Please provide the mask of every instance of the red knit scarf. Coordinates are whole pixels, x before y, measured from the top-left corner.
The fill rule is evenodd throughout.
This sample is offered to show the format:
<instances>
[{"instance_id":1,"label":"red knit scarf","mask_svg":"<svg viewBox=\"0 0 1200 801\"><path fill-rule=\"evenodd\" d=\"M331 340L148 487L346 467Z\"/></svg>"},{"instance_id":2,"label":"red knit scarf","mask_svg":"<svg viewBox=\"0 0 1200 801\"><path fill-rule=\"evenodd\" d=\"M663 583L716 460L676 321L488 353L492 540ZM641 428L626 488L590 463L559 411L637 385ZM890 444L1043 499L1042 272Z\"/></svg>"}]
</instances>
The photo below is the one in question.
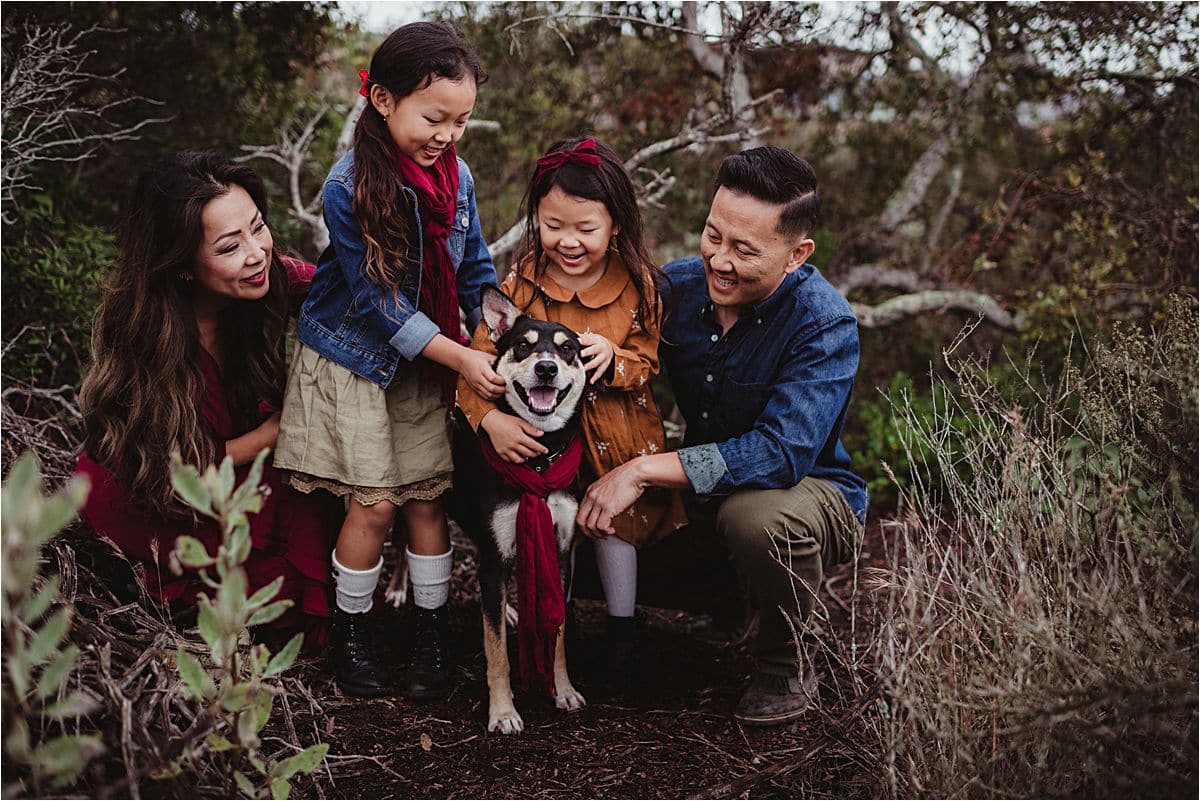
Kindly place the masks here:
<instances>
[{"instance_id":1,"label":"red knit scarf","mask_svg":"<svg viewBox=\"0 0 1200 801\"><path fill-rule=\"evenodd\" d=\"M405 153L396 149L395 162L402 183L414 191L417 197L423 246L422 277L418 306L438 327L442 333L453 341L462 343L454 267L448 243L455 216L459 177L455 147L451 144L431 167L423 168ZM447 405L452 407L457 377L453 371L438 368L437 377L443 384Z\"/></svg>"},{"instance_id":2,"label":"red knit scarf","mask_svg":"<svg viewBox=\"0 0 1200 801\"><path fill-rule=\"evenodd\" d=\"M553 696L555 691L553 672L555 646L559 630L565 619L565 608L553 519L546 499L551 492L564 489L572 483L579 469L582 453L581 440L576 436L542 474L529 466L503 461L488 441L482 441L483 455L507 485L521 492L516 522L516 566L518 582L518 643L523 687L528 690L534 676L543 683Z\"/></svg>"}]
</instances>

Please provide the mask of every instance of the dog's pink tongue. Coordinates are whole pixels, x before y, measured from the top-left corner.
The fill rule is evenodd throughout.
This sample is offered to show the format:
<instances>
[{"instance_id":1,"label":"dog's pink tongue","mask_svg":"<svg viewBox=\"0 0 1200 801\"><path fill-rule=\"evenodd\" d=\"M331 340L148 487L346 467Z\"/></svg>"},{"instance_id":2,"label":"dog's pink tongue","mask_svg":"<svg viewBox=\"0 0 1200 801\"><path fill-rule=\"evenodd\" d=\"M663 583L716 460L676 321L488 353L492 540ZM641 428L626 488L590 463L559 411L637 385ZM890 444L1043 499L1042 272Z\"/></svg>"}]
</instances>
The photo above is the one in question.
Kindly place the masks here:
<instances>
[{"instance_id":1,"label":"dog's pink tongue","mask_svg":"<svg viewBox=\"0 0 1200 801\"><path fill-rule=\"evenodd\" d=\"M556 389L552 387L540 387L538 388L533 388L528 391L531 407L536 411L552 411L558 394Z\"/></svg>"}]
</instances>

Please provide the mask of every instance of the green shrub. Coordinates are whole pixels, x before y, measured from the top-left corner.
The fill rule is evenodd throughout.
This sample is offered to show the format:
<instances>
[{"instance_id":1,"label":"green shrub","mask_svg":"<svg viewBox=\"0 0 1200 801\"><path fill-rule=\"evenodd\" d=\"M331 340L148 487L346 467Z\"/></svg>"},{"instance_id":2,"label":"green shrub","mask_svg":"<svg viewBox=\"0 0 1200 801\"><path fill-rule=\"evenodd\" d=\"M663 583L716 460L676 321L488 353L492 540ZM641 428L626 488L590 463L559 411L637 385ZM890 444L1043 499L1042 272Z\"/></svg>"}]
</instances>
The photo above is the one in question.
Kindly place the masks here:
<instances>
[{"instance_id":1,"label":"green shrub","mask_svg":"<svg viewBox=\"0 0 1200 801\"><path fill-rule=\"evenodd\" d=\"M69 721L92 711L96 706L85 692L69 689L78 682L75 673L80 649L67 644L73 610L70 605L60 605L60 577L43 578L38 567L43 547L75 518L89 490L86 478L72 479L66 486L49 496L43 495L40 470L34 454L26 453L15 463L3 487L2 528L3 552L3 609L2 613L4 666L3 691L5 794L43 796L46 791L66 787L80 775L90 760L105 750L97 735L69 733Z\"/></svg>"},{"instance_id":2,"label":"green shrub","mask_svg":"<svg viewBox=\"0 0 1200 801\"><path fill-rule=\"evenodd\" d=\"M19 210L19 223L6 227L3 250L5 310L3 327L6 346L4 370L7 377L39 386L76 385L89 359L92 322L104 277L116 258L114 237L99 226L70 223L56 215L50 196L37 195L33 204Z\"/></svg>"}]
</instances>

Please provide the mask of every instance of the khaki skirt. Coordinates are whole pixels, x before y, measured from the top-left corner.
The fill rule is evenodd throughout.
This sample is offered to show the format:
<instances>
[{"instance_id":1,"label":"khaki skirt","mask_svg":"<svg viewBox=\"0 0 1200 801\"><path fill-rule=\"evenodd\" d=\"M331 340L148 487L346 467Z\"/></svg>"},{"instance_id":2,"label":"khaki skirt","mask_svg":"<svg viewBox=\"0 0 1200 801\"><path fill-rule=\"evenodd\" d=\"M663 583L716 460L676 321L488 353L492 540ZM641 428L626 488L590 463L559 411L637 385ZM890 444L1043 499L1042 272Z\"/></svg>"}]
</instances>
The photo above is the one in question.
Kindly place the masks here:
<instances>
[{"instance_id":1,"label":"khaki skirt","mask_svg":"<svg viewBox=\"0 0 1200 801\"><path fill-rule=\"evenodd\" d=\"M401 505L409 500L434 500L451 486L452 464L448 418L439 382L428 380L420 364L403 363L387 390L301 345L296 350L290 366L274 463L277 468L288 471L290 484L304 493L323 488L340 496L351 495L365 506L385 500Z\"/></svg>"}]
</instances>

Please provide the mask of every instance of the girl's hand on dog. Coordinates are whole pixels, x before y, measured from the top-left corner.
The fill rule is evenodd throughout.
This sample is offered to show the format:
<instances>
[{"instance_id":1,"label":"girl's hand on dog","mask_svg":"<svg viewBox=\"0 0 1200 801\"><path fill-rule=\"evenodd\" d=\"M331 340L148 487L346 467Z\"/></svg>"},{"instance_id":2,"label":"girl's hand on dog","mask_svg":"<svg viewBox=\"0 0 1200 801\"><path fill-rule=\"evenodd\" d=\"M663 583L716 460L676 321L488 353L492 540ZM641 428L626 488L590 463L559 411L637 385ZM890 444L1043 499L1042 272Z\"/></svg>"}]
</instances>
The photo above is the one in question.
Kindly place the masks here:
<instances>
[{"instance_id":1,"label":"girl's hand on dog","mask_svg":"<svg viewBox=\"0 0 1200 801\"><path fill-rule=\"evenodd\" d=\"M584 361L584 370L592 375L590 383L595 384L604 376L614 357L614 346L611 341L601 335L590 332L579 334L579 342L584 346L580 353Z\"/></svg>"},{"instance_id":2,"label":"girl's hand on dog","mask_svg":"<svg viewBox=\"0 0 1200 801\"><path fill-rule=\"evenodd\" d=\"M480 428L487 433L494 449L504 461L512 463L523 463L526 459L547 453L548 449L534 438L542 436L544 432L527 422L515 416L494 409L486 414L480 424Z\"/></svg>"},{"instance_id":3,"label":"girl's hand on dog","mask_svg":"<svg viewBox=\"0 0 1200 801\"><path fill-rule=\"evenodd\" d=\"M457 371L468 383L474 391L482 397L489 400L496 400L504 394L506 386L504 379L493 370L494 356L483 352L463 347Z\"/></svg>"}]
</instances>

